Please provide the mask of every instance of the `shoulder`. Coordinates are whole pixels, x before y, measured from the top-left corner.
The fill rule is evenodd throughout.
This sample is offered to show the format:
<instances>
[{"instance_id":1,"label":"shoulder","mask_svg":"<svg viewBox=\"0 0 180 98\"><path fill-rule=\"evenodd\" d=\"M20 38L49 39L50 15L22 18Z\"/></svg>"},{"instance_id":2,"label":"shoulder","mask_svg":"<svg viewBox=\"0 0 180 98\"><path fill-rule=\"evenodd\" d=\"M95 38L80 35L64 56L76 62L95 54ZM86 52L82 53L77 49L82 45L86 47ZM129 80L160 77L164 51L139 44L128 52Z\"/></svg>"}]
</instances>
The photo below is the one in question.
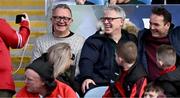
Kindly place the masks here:
<instances>
[{"instance_id":1,"label":"shoulder","mask_svg":"<svg viewBox=\"0 0 180 98\"><path fill-rule=\"evenodd\" d=\"M39 95L37 94L33 94L28 92L26 87L24 87L20 89L20 91L16 93L16 97L18 98L23 97L37 97Z\"/></svg>"},{"instance_id":2,"label":"shoulder","mask_svg":"<svg viewBox=\"0 0 180 98\"><path fill-rule=\"evenodd\" d=\"M175 27L172 31L172 35L173 34L180 36L180 26Z\"/></svg>"},{"instance_id":3,"label":"shoulder","mask_svg":"<svg viewBox=\"0 0 180 98\"><path fill-rule=\"evenodd\" d=\"M68 89L72 90L72 88L66 84L57 80L56 79L57 86L61 88L60 89L66 90L65 89L67 90Z\"/></svg>"},{"instance_id":4,"label":"shoulder","mask_svg":"<svg viewBox=\"0 0 180 98\"><path fill-rule=\"evenodd\" d=\"M86 39L81 35L77 33L74 33L72 36L73 38L83 41Z\"/></svg>"},{"instance_id":5,"label":"shoulder","mask_svg":"<svg viewBox=\"0 0 180 98\"><path fill-rule=\"evenodd\" d=\"M5 23L7 21L4 19L0 18L0 23Z\"/></svg>"},{"instance_id":6,"label":"shoulder","mask_svg":"<svg viewBox=\"0 0 180 98\"><path fill-rule=\"evenodd\" d=\"M77 98L75 97L77 97L75 91L69 86L68 85L57 80L56 81L58 87L58 91L61 91L58 93L66 94L63 96L67 97Z\"/></svg>"},{"instance_id":7,"label":"shoulder","mask_svg":"<svg viewBox=\"0 0 180 98\"><path fill-rule=\"evenodd\" d=\"M136 35L128 32L129 31L123 30L122 31L122 35L126 36L124 37L132 38L136 38Z\"/></svg>"},{"instance_id":8,"label":"shoulder","mask_svg":"<svg viewBox=\"0 0 180 98\"><path fill-rule=\"evenodd\" d=\"M132 77L131 76L132 80L136 81L141 78L143 77L147 77L147 74L143 66L140 64L136 62L134 65L131 73Z\"/></svg>"},{"instance_id":9,"label":"shoulder","mask_svg":"<svg viewBox=\"0 0 180 98\"><path fill-rule=\"evenodd\" d=\"M107 39L104 34L96 34L98 33L92 35L86 39L85 44L97 46L101 46L106 40L107 42L108 37Z\"/></svg>"}]
</instances>

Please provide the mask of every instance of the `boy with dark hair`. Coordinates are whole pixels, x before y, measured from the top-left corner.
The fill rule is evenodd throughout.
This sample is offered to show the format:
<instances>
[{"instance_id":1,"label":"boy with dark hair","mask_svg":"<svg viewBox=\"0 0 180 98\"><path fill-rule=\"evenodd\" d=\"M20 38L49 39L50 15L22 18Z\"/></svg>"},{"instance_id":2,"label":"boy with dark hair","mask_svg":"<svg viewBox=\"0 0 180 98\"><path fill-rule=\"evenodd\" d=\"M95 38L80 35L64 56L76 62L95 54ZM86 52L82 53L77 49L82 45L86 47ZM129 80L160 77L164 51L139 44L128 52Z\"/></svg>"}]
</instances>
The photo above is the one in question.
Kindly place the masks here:
<instances>
[{"instance_id":1,"label":"boy with dark hair","mask_svg":"<svg viewBox=\"0 0 180 98\"><path fill-rule=\"evenodd\" d=\"M146 73L142 66L140 65L136 62L137 56L137 49L136 44L130 41L122 44L118 44L117 49L117 53L116 60L119 66L122 67L121 70L120 76L118 80L113 84L111 84L111 85L105 93L106 94L102 97L124 97L122 98L129 97L142 97L143 91L144 93L144 88L146 85L147 84Z\"/></svg>"}]
</instances>

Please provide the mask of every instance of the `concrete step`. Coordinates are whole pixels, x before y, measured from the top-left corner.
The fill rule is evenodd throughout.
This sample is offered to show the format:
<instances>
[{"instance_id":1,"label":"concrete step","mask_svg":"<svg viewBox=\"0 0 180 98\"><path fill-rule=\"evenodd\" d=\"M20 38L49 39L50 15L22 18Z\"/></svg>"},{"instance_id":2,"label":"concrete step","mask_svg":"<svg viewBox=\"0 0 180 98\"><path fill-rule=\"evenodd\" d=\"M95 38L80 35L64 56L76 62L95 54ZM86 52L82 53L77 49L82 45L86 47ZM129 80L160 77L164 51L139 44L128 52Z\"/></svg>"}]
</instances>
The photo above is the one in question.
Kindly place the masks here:
<instances>
[{"instance_id":1,"label":"concrete step","mask_svg":"<svg viewBox=\"0 0 180 98\"><path fill-rule=\"evenodd\" d=\"M28 15L31 22L32 21L47 21L47 17L43 15L44 16L34 16ZM8 16L1 16L1 18L3 18L7 20L8 21L15 21L16 15L14 16L6 15Z\"/></svg>"},{"instance_id":2,"label":"concrete step","mask_svg":"<svg viewBox=\"0 0 180 98\"><path fill-rule=\"evenodd\" d=\"M45 31L39 32L33 31L35 32L31 32L30 37L32 39L37 38L46 34L48 33Z\"/></svg>"},{"instance_id":3,"label":"concrete step","mask_svg":"<svg viewBox=\"0 0 180 98\"><path fill-rule=\"evenodd\" d=\"M11 56L11 58L14 68L17 68L18 67L21 60L22 56ZM31 56L24 56L23 59L23 63L22 61L23 66L21 67L24 67L28 65L31 61Z\"/></svg>"},{"instance_id":4,"label":"concrete step","mask_svg":"<svg viewBox=\"0 0 180 98\"><path fill-rule=\"evenodd\" d=\"M0 2L0 6L3 7L3 6L6 7L16 7L20 6L23 7L21 6L25 7L23 6L28 7L26 6L37 7L37 6L40 7L40 6L44 7L45 1L46 0L1 0Z\"/></svg>"},{"instance_id":5,"label":"concrete step","mask_svg":"<svg viewBox=\"0 0 180 98\"><path fill-rule=\"evenodd\" d=\"M24 81L15 81L15 84L16 88L21 88L25 85Z\"/></svg>"},{"instance_id":6,"label":"concrete step","mask_svg":"<svg viewBox=\"0 0 180 98\"><path fill-rule=\"evenodd\" d=\"M20 75L24 76L25 71L25 67L20 67L22 68L18 69L18 72L16 68L15 70L14 68L14 72L17 71L16 73L13 74L16 75Z\"/></svg>"},{"instance_id":7,"label":"concrete step","mask_svg":"<svg viewBox=\"0 0 180 98\"><path fill-rule=\"evenodd\" d=\"M22 55L25 48L21 48L23 49L12 49L10 50L11 56L21 56ZM28 44L26 49L24 53L25 56L31 56L32 54L33 44ZM14 62L13 61L13 63L14 63Z\"/></svg>"},{"instance_id":8,"label":"concrete step","mask_svg":"<svg viewBox=\"0 0 180 98\"><path fill-rule=\"evenodd\" d=\"M17 14L26 13L30 16L44 16L45 15L45 11L41 9L37 10L29 9L7 9L3 10L0 10L0 15L3 16L16 16Z\"/></svg>"},{"instance_id":9,"label":"concrete step","mask_svg":"<svg viewBox=\"0 0 180 98\"><path fill-rule=\"evenodd\" d=\"M44 27L42 28L47 28L48 25L46 21L30 21L31 28L39 28ZM19 27L19 24L15 24L15 21L8 21L9 24L14 27L17 28Z\"/></svg>"}]
</instances>

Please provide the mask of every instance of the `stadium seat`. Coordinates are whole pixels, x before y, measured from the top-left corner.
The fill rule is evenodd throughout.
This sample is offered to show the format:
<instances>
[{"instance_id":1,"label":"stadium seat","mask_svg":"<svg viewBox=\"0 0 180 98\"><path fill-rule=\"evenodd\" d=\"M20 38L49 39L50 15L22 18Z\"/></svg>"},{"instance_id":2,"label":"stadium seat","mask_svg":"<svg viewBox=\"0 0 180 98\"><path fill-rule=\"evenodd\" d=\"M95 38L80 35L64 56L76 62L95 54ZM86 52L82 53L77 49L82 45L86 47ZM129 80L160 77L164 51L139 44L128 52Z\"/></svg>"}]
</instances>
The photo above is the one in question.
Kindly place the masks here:
<instances>
[{"instance_id":1,"label":"stadium seat","mask_svg":"<svg viewBox=\"0 0 180 98\"><path fill-rule=\"evenodd\" d=\"M86 0L89 1L97 5L105 5L106 1L107 0Z\"/></svg>"},{"instance_id":2,"label":"stadium seat","mask_svg":"<svg viewBox=\"0 0 180 98\"><path fill-rule=\"evenodd\" d=\"M101 87L97 87L90 90L85 94L84 98L102 98L102 97L107 89L109 87L107 86L99 86Z\"/></svg>"}]
</instances>

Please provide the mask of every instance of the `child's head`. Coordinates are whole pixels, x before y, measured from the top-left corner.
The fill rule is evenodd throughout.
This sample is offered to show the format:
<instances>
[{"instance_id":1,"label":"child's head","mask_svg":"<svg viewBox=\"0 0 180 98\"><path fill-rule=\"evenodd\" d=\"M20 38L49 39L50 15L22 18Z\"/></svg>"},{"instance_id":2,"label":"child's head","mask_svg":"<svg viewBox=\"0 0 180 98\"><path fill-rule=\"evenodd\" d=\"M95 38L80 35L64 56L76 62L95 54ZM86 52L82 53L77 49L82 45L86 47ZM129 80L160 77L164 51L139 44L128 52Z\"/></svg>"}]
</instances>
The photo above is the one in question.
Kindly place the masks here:
<instances>
[{"instance_id":1,"label":"child's head","mask_svg":"<svg viewBox=\"0 0 180 98\"><path fill-rule=\"evenodd\" d=\"M126 63L131 64L135 62L137 57L137 47L135 43L131 41L129 41L124 43L118 44L117 49L117 53L116 60L119 65L122 65L122 63Z\"/></svg>"},{"instance_id":2,"label":"child's head","mask_svg":"<svg viewBox=\"0 0 180 98\"><path fill-rule=\"evenodd\" d=\"M145 89L144 93L143 98L166 98L166 95L164 94L164 90L159 86L153 82L152 82L148 84Z\"/></svg>"},{"instance_id":3,"label":"child's head","mask_svg":"<svg viewBox=\"0 0 180 98\"><path fill-rule=\"evenodd\" d=\"M173 65L175 65L176 61L176 52L174 48L172 46L168 45L162 45L158 48L156 56L158 65L159 68L164 69Z\"/></svg>"}]
</instances>

